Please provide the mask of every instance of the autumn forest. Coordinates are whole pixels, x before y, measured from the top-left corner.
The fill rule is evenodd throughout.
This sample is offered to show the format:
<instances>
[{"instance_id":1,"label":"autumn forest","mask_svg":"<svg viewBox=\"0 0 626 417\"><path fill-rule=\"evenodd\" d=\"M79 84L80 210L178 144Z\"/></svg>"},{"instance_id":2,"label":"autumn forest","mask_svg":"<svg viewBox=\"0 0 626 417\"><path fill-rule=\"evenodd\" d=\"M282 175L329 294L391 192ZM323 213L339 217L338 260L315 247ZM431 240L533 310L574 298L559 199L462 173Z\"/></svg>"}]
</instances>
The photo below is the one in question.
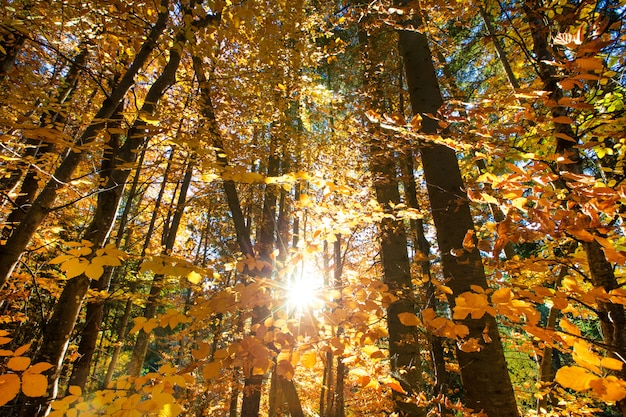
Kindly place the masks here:
<instances>
[{"instance_id":1,"label":"autumn forest","mask_svg":"<svg viewBox=\"0 0 626 417\"><path fill-rule=\"evenodd\" d=\"M0 415L4 417L202 417L343 417L360 416L427 417L626 416L626 5L619 0L381 0L351 2L319 0L0 0Z\"/></svg>"}]
</instances>

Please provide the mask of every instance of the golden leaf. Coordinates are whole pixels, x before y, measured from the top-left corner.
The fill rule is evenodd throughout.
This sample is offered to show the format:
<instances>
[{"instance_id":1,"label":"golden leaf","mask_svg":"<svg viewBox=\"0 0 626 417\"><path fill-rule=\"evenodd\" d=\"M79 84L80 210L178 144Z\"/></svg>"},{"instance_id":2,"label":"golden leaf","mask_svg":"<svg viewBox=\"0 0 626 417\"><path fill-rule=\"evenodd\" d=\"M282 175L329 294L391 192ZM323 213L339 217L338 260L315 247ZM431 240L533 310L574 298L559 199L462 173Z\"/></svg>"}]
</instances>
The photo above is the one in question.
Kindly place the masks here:
<instances>
[{"instance_id":1,"label":"golden leaf","mask_svg":"<svg viewBox=\"0 0 626 417\"><path fill-rule=\"evenodd\" d=\"M48 383L47 378L43 375L35 373L33 374L29 373L25 373L22 377L22 391L26 396L31 397L38 397L45 396L47 391Z\"/></svg>"},{"instance_id":2,"label":"golden leaf","mask_svg":"<svg viewBox=\"0 0 626 417\"><path fill-rule=\"evenodd\" d=\"M21 356L30 348L31 344L25 344L14 351L13 356Z\"/></svg>"},{"instance_id":3,"label":"golden leaf","mask_svg":"<svg viewBox=\"0 0 626 417\"><path fill-rule=\"evenodd\" d=\"M93 263L91 263L85 267L84 271L85 275L91 279L96 280L100 279L100 277L104 274L104 270L102 266L92 262Z\"/></svg>"},{"instance_id":4,"label":"golden leaf","mask_svg":"<svg viewBox=\"0 0 626 417\"><path fill-rule=\"evenodd\" d=\"M501 288L499 289L494 291L491 297L492 302L496 304L500 304L507 303L512 300L513 296L513 295L510 288Z\"/></svg>"},{"instance_id":5,"label":"golden leaf","mask_svg":"<svg viewBox=\"0 0 626 417\"><path fill-rule=\"evenodd\" d=\"M15 371L23 371L27 369L31 362L31 359L28 357L18 356L20 357L14 357L8 360L7 367Z\"/></svg>"},{"instance_id":6,"label":"golden leaf","mask_svg":"<svg viewBox=\"0 0 626 417\"><path fill-rule=\"evenodd\" d=\"M403 312L398 314L398 318L403 326L420 326L422 325L421 321L415 314L407 312Z\"/></svg>"},{"instance_id":7,"label":"golden leaf","mask_svg":"<svg viewBox=\"0 0 626 417\"><path fill-rule=\"evenodd\" d=\"M202 275L194 271L191 271L187 276L187 280L193 284L197 284L201 282L202 280Z\"/></svg>"},{"instance_id":8,"label":"golden leaf","mask_svg":"<svg viewBox=\"0 0 626 417\"><path fill-rule=\"evenodd\" d=\"M203 368L202 373L203 371L203 376L205 380L209 380L218 376L220 371L222 367L220 362L211 362L206 365Z\"/></svg>"},{"instance_id":9,"label":"golden leaf","mask_svg":"<svg viewBox=\"0 0 626 417\"><path fill-rule=\"evenodd\" d=\"M623 366L623 362L620 360L614 358L606 357L601 359L601 366L606 369L609 369L619 371L621 370Z\"/></svg>"},{"instance_id":10,"label":"golden leaf","mask_svg":"<svg viewBox=\"0 0 626 417\"><path fill-rule=\"evenodd\" d=\"M464 249L468 251L472 251L475 247L474 238L475 231L471 229L466 232L466 233L463 240L462 245Z\"/></svg>"},{"instance_id":11,"label":"golden leaf","mask_svg":"<svg viewBox=\"0 0 626 417\"><path fill-rule=\"evenodd\" d=\"M15 398L20 391L20 379L18 375L11 373L0 375L0 406L4 405Z\"/></svg>"},{"instance_id":12,"label":"golden leaf","mask_svg":"<svg viewBox=\"0 0 626 417\"><path fill-rule=\"evenodd\" d=\"M380 382L389 387L393 390L400 393L405 394L407 393L396 379L388 376L381 379Z\"/></svg>"},{"instance_id":13,"label":"golden leaf","mask_svg":"<svg viewBox=\"0 0 626 417\"><path fill-rule=\"evenodd\" d=\"M317 355L316 351L312 350L303 353L300 358L301 363L305 368L309 369L313 369L317 360Z\"/></svg>"},{"instance_id":14,"label":"golden leaf","mask_svg":"<svg viewBox=\"0 0 626 417\"><path fill-rule=\"evenodd\" d=\"M52 366L51 364L46 362L38 362L29 367L24 373L25 374L39 374L53 367Z\"/></svg>"},{"instance_id":15,"label":"golden leaf","mask_svg":"<svg viewBox=\"0 0 626 417\"><path fill-rule=\"evenodd\" d=\"M163 406L159 412L158 417L175 417L179 415L183 410L181 406L177 404L165 404Z\"/></svg>"},{"instance_id":16,"label":"golden leaf","mask_svg":"<svg viewBox=\"0 0 626 417\"><path fill-rule=\"evenodd\" d=\"M193 349L192 351L192 355L194 359L198 359L199 360L204 358L208 355L210 350L210 346L208 343L204 342L200 342L199 345L198 349Z\"/></svg>"},{"instance_id":17,"label":"golden leaf","mask_svg":"<svg viewBox=\"0 0 626 417\"><path fill-rule=\"evenodd\" d=\"M595 379L590 382L591 387L595 396L606 402L615 402L626 398L626 383L614 376L607 376L609 377Z\"/></svg>"},{"instance_id":18,"label":"golden leaf","mask_svg":"<svg viewBox=\"0 0 626 417\"><path fill-rule=\"evenodd\" d=\"M591 387L591 381L598 378L597 377L585 369L577 366L564 366L558 370L555 377L555 381L559 383L563 387L572 389L576 391L585 391Z\"/></svg>"}]
</instances>

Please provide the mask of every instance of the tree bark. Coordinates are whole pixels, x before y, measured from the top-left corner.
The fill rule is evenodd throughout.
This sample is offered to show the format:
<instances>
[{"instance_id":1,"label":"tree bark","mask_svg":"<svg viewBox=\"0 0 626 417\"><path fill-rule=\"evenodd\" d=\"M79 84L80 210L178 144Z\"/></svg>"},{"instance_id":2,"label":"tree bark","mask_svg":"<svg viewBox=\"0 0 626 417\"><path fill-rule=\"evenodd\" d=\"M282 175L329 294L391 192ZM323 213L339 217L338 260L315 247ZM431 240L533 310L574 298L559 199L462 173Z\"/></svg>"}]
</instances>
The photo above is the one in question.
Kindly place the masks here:
<instances>
[{"instance_id":1,"label":"tree bark","mask_svg":"<svg viewBox=\"0 0 626 417\"><path fill-rule=\"evenodd\" d=\"M455 297L470 290L470 285L475 285L488 289L480 255L476 249L470 252L465 251L461 256L455 256L463 247L463 240L468 230L475 230L468 201L455 153L452 149L439 144L425 144L420 150L437 236L445 276L450 279L448 286L454 291L449 300L451 306L455 306ZM480 319L466 319L461 322L470 328L469 337L479 340L490 339L479 352L466 352L457 348L457 353L465 395L466 405L478 412L482 410L490 417L511 417L519 415L495 318L486 314ZM399 31L399 46L403 57L413 114L423 116L421 132L434 135L437 131L437 122L426 115L431 114L436 115L439 108L443 103L426 36L415 30L421 26L421 21L416 17L404 23L413 27ZM404 1L398 1L399 5L409 5Z\"/></svg>"}]
</instances>

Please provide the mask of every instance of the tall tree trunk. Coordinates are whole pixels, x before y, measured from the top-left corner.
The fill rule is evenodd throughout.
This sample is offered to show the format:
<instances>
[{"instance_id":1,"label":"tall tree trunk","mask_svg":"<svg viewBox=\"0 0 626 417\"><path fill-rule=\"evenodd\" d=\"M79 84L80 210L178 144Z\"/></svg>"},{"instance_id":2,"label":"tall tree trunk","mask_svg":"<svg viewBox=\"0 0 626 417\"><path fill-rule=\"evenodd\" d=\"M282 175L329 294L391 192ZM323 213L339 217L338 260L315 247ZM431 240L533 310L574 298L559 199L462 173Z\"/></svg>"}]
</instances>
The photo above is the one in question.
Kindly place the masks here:
<instances>
[{"instance_id":1,"label":"tall tree trunk","mask_svg":"<svg viewBox=\"0 0 626 417\"><path fill-rule=\"evenodd\" d=\"M51 374L49 395L54 398L57 393L59 374L67 346L90 282L89 278L83 274L68 281L55 307L51 318L44 331L41 350L37 353L37 360L54 364ZM95 216L84 239L93 243L94 250L104 245L113 226L115 218L123 190L130 171L122 168L113 169L105 187L99 195ZM154 114L159 101L164 92L175 80L176 71L180 62L180 51L173 47L170 51L170 58L163 71L149 90L141 110L142 114L150 115ZM137 155L136 151L145 139L144 133L146 126L146 122L138 118L133 126L129 131L127 139L116 157L122 161L135 163ZM45 413L47 408L42 406L46 398L41 397L24 406L22 416L32 416L39 412Z\"/></svg>"},{"instance_id":2,"label":"tall tree trunk","mask_svg":"<svg viewBox=\"0 0 626 417\"><path fill-rule=\"evenodd\" d=\"M503 46L501 40L495 32L492 23L491 16L487 12L484 6L480 4L479 8L479 12L494 46L499 59L502 65L510 85L515 89L519 89L519 83L515 76L508 60Z\"/></svg>"},{"instance_id":3,"label":"tall tree trunk","mask_svg":"<svg viewBox=\"0 0 626 417\"><path fill-rule=\"evenodd\" d=\"M416 326L405 326L399 318L403 313L416 314L416 306L407 248L408 242L403 222L393 217L393 207L401 202L398 186L397 167L395 161L394 146L390 146L394 138L374 126L370 126L368 130L369 164L377 201L380 206L389 216L382 219L379 224L379 234L380 250L383 272L383 281L398 298L387 307L387 324L389 336L389 355L392 374L399 382L406 394L393 391L394 409L401 415L416 417L425 416L426 410L416 404L416 398L423 388L419 334ZM359 42L365 47L365 65L364 84L371 90L367 93L372 95L372 110L379 112L387 110L379 107L383 101L383 82L378 77L377 63L373 57L375 51L371 43L372 35L364 25L359 32Z\"/></svg>"},{"instance_id":4,"label":"tall tree trunk","mask_svg":"<svg viewBox=\"0 0 626 417\"><path fill-rule=\"evenodd\" d=\"M472 284L487 290L487 284L480 255L476 249L470 252L465 251L461 256L454 256L462 247L466 232L475 230L467 197L455 153L452 149L439 144L429 144L421 148L422 163L430 200L445 277L450 279L448 286L454 291L449 300L451 305L455 306L455 297L469 290ZM457 353L467 405L476 411L483 411L490 417L513 417L519 415L495 318L487 314L480 319L466 319L461 322L470 328L469 337L481 340L488 337L491 341L486 343L479 352L466 352L457 348ZM414 29L421 27L421 21L416 17L407 22L414 28L410 30L399 30L399 46L403 57L413 114L423 116L421 132L434 135L437 131L437 122L426 115L435 114L443 103L426 36ZM407 1L397 1L400 6L409 6Z\"/></svg>"},{"instance_id":5,"label":"tall tree trunk","mask_svg":"<svg viewBox=\"0 0 626 417\"><path fill-rule=\"evenodd\" d=\"M174 246L176 238L185 208L187 192L191 183L195 158L191 157L187 166L179 194L175 212L171 223L169 227L164 249L164 254L170 254ZM150 334L142 329L138 333L127 372L131 376L139 376L143 367L149 344ZM143 317L149 320L156 316L157 309L159 305L159 297L162 287L163 275L159 274L154 276L147 305L144 310Z\"/></svg>"},{"instance_id":6,"label":"tall tree trunk","mask_svg":"<svg viewBox=\"0 0 626 417\"><path fill-rule=\"evenodd\" d=\"M72 150L64 159L51 178L46 184L4 245L0 246L0 289L4 286L33 236L52 208L59 192L69 183L74 172L87 152L76 151ZM93 142L106 121L112 116L130 87L134 82L134 78L145 63L156 45L158 39L165 28L169 17L168 0L161 0L161 6L164 11L159 12L158 18L132 63L118 84L104 102L91 123L75 143L79 148Z\"/></svg>"}]
</instances>

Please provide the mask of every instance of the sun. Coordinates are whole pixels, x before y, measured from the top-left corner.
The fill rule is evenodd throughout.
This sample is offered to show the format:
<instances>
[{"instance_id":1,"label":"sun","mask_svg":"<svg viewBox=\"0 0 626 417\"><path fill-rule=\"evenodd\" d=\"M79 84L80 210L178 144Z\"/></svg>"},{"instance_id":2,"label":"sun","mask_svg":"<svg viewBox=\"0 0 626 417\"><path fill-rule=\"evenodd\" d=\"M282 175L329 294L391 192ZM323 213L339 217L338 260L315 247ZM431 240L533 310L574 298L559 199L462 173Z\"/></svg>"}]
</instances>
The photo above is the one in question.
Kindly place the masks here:
<instances>
[{"instance_id":1,"label":"sun","mask_svg":"<svg viewBox=\"0 0 626 417\"><path fill-rule=\"evenodd\" d=\"M322 305L321 292L323 283L311 276L304 276L291 281L290 281L287 287L286 298L286 302L290 311L295 311L302 312L308 310L320 309Z\"/></svg>"}]
</instances>

